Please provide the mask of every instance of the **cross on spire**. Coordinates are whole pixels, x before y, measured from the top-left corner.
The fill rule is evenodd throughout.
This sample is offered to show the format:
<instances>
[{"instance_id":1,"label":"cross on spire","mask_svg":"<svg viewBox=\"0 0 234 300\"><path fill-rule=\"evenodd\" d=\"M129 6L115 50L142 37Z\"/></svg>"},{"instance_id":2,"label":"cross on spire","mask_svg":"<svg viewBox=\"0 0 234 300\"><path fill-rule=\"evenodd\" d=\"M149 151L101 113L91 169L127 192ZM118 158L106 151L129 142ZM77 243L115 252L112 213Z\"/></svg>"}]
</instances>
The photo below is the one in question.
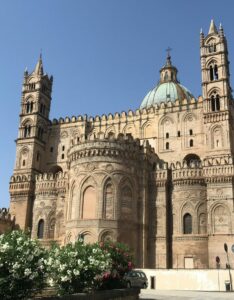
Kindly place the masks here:
<instances>
[{"instance_id":1,"label":"cross on spire","mask_svg":"<svg viewBox=\"0 0 234 300\"><path fill-rule=\"evenodd\" d=\"M171 66L171 60L170 51L173 50L169 47L165 50L167 51L167 55L166 66Z\"/></svg>"},{"instance_id":2,"label":"cross on spire","mask_svg":"<svg viewBox=\"0 0 234 300\"><path fill-rule=\"evenodd\" d=\"M167 57L169 58L170 57L170 53L172 50L173 49L169 47L166 49L167 53Z\"/></svg>"}]
</instances>

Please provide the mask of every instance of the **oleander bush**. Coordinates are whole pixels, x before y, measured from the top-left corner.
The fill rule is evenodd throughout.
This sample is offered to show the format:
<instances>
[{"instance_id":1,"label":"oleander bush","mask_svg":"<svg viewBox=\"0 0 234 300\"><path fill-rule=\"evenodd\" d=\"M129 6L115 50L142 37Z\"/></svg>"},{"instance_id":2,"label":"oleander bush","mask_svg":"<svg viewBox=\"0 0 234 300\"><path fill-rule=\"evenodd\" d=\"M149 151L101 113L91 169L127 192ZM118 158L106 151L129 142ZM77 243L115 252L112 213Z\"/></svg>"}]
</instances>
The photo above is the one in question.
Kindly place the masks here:
<instances>
[{"instance_id":1,"label":"oleander bush","mask_svg":"<svg viewBox=\"0 0 234 300\"><path fill-rule=\"evenodd\" d=\"M61 295L93 290L98 289L101 284L100 278L102 278L104 274L110 270L111 266L111 260L110 253L104 250L97 244L85 244L81 241L78 241L73 244L68 244L62 247L55 246L51 249L49 258L47 262L48 270L50 279L49 280L49 284L58 286L58 293Z\"/></svg>"},{"instance_id":2,"label":"oleander bush","mask_svg":"<svg viewBox=\"0 0 234 300\"><path fill-rule=\"evenodd\" d=\"M47 274L46 267L46 262L48 255L47 251L39 245L38 240L33 240L26 234L21 231L12 231L11 233L0 235L0 299L9 300L7 299L16 300L25 299L41 290L44 286Z\"/></svg>"},{"instance_id":3,"label":"oleander bush","mask_svg":"<svg viewBox=\"0 0 234 300\"><path fill-rule=\"evenodd\" d=\"M102 243L101 241L100 246L100 247L110 254L111 262L111 267L109 271L104 274L101 286L102 289L107 289L120 288L125 287L126 283L123 280L123 278L124 274L131 270L133 267L133 256L129 248L129 247L122 243L121 243L109 241Z\"/></svg>"},{"instance_id":4,"label":"oleander bush","mask_svg":"<svg viewBox=\"0 0 234 300\"><path fill-rule=\"evenodd\" d=\"M11 233L0 235L0 299L9 300L7 299L16 300L27 299L38 293L48 284L54 287L59 295L71 294L81 292L87 292L100 289L108 289L125 287L122 280L124 273L129 271L133 266L133 258L127 246L121 243L111 242L88 244L84 244L82 240L79 240L61 247L55 244L48 250L44 249L37 240L33 240L27 234L20 231L12 231Z\"/></svg>"}]
</instances>

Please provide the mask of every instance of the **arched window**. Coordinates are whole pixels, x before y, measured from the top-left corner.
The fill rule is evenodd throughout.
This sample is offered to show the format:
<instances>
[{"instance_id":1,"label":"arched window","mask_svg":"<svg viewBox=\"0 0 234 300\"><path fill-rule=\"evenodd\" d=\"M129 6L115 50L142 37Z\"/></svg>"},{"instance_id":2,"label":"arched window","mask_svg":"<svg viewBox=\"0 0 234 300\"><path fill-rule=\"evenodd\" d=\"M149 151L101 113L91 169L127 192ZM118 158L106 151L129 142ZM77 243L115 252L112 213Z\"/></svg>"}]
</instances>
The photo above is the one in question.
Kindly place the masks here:
<instances>
[{"instance_id":1,"label":"arched window","mask_svg":"<svg viewBox=\"0 0 234 300\"><path fill-rule=\"evenodd\" d=\"M215 108L216 105L215 104L215 98L213 94L211 97L211 110L213 111L217 110Z\"/></svg>"},{"instance_id":2,"label":"arched window","mask_svg":"<svg viewBox=\"0 0 234 300\"><path fill-rule=\"evenodd\" d=\"M123 187L121 193L121 217L125 219L126 219L132 215L132 203L133 197L131 188L127 185Z\"/></svg>"},{"instance_id":3,"label":"arched window","mask_svg":"<svg viewBox=\"0 0 234 300\"><path fill-rule=\"evenodd\" d=\"M167 131L166 136L166 138L169 138L169 133Z\"/></svg>"},{"instance_id":4,"label":"arched window","mask_svg":"<svg viewBox=\"0 0 234 300\"><path fill-rule=\"evenodd\" d=\"M213 64L215 65L210 65L209 69L210 77L210 81L218 80L219 78L218 72L218 68L217 64Z\"/></svg>"},{"instance_id":5,"label":"arched window","mask_svg":"<svg viewBox=\"0 0 234 300\"><path fill-rule=\"evenodd\" d=\"M211 97L211 110L214 111L220 111L220 96L214 92L214 93Z\"/></svg>"},{"instance_id":6,"label":"arched window","mask_svg":"<svg viewBox=\"0 0 234 300\"><path fill-rule=\"evenodd\" d=\"M26 113L31 113L33 110L33 102L32 101L28 101L26 104Z\"/></svg>"},{"instance_id":7,"label":"arched window","mask_svg":"<svg viewBox=\"0 0 234 300\"><path fill-rule=\"evenodd\" d=\"M86 188L83 194L83 214L82 212L83 219L95 219L96 217L96 191L94 187L92 186L90 186Z\"/></svg>"},{"instance_id":8,"label":"arched window","mask_svg":"<svg viewBox=\"0 0 234 300\"><path fill-rule=\"evenodd\" d=\"M210 73L210 81L213 81L214 79L214 75L213 66L211 65L209 69Z\"/></svg>"},{"instance_id":9,"label":"arched window","mask_svg":"<svg viewBox=\"0 0 234 300\"><path fill-rule=\"evenodd\" d=\"M191 128L189 131L190 136L191 135L193 135L193 130Z\"/></svg>"},{"instance_id":10,"label":"arched window","mask_svg":"<svg viewBox=\"0 0 234 300\"><path fill-rule=\"evenodd\" d=\"M42 219L38 222L38 226L37 237L39 239L43 239L44 235L44 220Z\"/></svg>"},{"instance_id":11,"label":"arched window","mask_svg":"<svg viewBox=\"0 0 234 300\"><path fill-rule=\"evenodd\" d=\"M218 94L217 94L215 99L216 103L216 110L219 111L220 109L220 98Z\"/></svg>"},{"instance_id":12,"label":"arched window","mask_svg":"<svg viewBox=\"0 0 234 300\"><path fill-rule=\"evenodd\" d=\"M31 103L27 102L26 107L26 113L29 113L30 111L30 104Z\"/></svg>"},{"instance_id":13,"label":"arched window","mask_svg":"<svg viewBox=\"0 0 234 300\"><path fill-rule=\"evenodd\" d=\"M56 165L52 167L49 171L49 173L51 173L55 174L59 172L63 172L63 169L59 166Z\"/></svg>"},{"instance_id":14,"label":"arched window","mask_svg":"<svg viewBox=\"0 0 234 300\"><path fill-rule=\"evenodd\" d=\"M30 137L31 133L31 125L26 125L24 128L24 137Z\"/></svg>"},{"instance_id":15,"label":"arched window","mask_svg":"<svg viewBox=\"0 0 234 300\"><path fill-rule=\"evenodd\" d=\"M218 80L219 76L218 75L218 68L216 64L214 66L214 79L217 80Z\"/></svg>"},{"instance_id":16,"label":"arched window","mask_svg":"<svg viewBox=\"0 0 234 300\"><path fill-rule=\"evenodd\" d=\"M216 52L216 45L215 44L211 44L208 46L209 52L209 53Z\"/></svg>"},{"instance_id":17,"label":"arched window","mask_svg":"<svg viewBox=\"0 0 234 300\"><path fill-rule=\"evenodd\" d=\"M167 142L166 145L166 150L169 150L169 142Z\"/></svg>"},{"instance_id":18,"label":"arched window","mask_svg":"<svg viewBox=\"0 0 234 300\"><path fill-rule=\"evenodd\" d=\"M106 219L113 219L113 212L114 194L114 190L113 185L109 179L105 186L104 190L104 194L103 211L103 218Z\"/></svg>"},{"instance_id":19,"label":"arched window","mask_svg":"<svg viewBox=\"0 0 234 300\"><path fill-rule=\"evenodd\" d=\"M189 144L190 147L193 147L193 139L190 139Z\"/></svg>"},{"instance_id":20,"label":"arched window","mask_svg":"<svg viewBox=\"0 0 234 300\"><path fill-rule=\"evenodd\" d=\"M40 160L40 153L38 151L36 157L37 162L41 161Z\"/></svg>"},{"instance_id":21,"label":"arched window","mask_svg":"<svg viewBox=\"0 0 234 300\"><path fill-rule=\"evenodd\" d=\"M43 128L39 126L38 129L38 138L42 140L43 139L44 129Z\"/></svg>"},{"instance_id":22,"label":"arched window","mask_svg":"<svg viewBox=\"0 0 234 300\"><path fill-rule=\"evenodd\" d=\"M195 154L189 154L185 156L183 160L187 163L188 167L189 166L192 164L198 165L202 162L201 161L200 157Z\"/></svg>"},{"instance_id":23,"label":"arched window","mask_svg":"<svg viewBox=\"0 0 234 300\"><path fill-rule=\"evenodd\" d=\"M192 232L192 216L188 213L186 213L183 218L183 233L186 234L191 234Z\"/></svg>"}]
</instances>

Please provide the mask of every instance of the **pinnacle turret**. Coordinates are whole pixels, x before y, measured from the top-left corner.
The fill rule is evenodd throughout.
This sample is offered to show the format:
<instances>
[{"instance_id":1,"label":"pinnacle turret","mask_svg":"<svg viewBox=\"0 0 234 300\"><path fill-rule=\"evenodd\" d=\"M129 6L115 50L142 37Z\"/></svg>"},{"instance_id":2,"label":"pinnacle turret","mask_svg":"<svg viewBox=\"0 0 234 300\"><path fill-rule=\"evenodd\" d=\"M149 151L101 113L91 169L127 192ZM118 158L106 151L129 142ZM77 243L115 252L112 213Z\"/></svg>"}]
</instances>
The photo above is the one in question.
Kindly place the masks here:
<instances>
[{"instance_id":1,"label":"pinnacle turret","mask_svg":"<svg viewBox=\"0 0 234 300\"><path fill-rule=\"evenodd\" d=\"M211 34L216 33L217 34L218 33L217 30L216 26L213 19L212 18L210 25L209 31L208 34Z\"/></svg>"},{"instance_id":2,"label":"pinnacle turret","mask_svg":"<svg viewBox=\"0 0 234 300\"><path fill-rule=\"evenodd\" d=\"M36 75L43 75L43 67L42 58L42 54L40 54L39 59L36 65L34 72Z\"/></svg>"}]
</instances>

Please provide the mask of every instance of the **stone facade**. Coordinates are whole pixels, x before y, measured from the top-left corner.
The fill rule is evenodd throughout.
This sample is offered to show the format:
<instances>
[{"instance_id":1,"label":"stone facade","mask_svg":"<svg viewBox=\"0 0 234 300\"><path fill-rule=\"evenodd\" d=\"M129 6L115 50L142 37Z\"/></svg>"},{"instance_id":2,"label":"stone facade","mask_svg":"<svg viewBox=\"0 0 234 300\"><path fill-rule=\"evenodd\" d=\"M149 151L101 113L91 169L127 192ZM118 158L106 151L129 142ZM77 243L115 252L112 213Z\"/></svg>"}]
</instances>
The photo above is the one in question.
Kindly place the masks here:
<instances>
[{"instance_id":1,"label":"stone facade","mask_svg":"<svg viewBox=\"0 0 234 300\"><path fill-rule=\"evenodd\" d=\"M0 210L0 235L4 233L12 231L14 229L16 229L15 222L15 218L11 216L10 212L9 214L9 209L3 208L1 209Z\"/></svg>"},{"instance_id":2,"label":"stone facade","mask_svg":"<svg viewBox=\"0 0 234 300\"><path fill-rule=\"evenodd\" d=\"M160 84L147 95L139 110L92 117L75 116L51 120L49 118L53 78L44 73L41 56L33 73L25 72L22 94L19 132L17 140L15 169L10 181L10 193L11 197L10 210L20 228L30 228L33 236L41 239L45 244L55 240L61 244L74 241L81 236L85 242L100 241L110 239L127 243L134 250L137 266L155 268L216 268L215 256L221 257L221 267L225 267L224 260L223 242L233 242L234 232L233 193L233 163L234 127L233 118L234 108L230 85L227 43L222 27L217 30L212 20L208 35L200 34L202 81L202 97L196 98L177 81L177 69L173 66L169 54L165 66L160 70Z\"/></svg>"}]
</instances>

